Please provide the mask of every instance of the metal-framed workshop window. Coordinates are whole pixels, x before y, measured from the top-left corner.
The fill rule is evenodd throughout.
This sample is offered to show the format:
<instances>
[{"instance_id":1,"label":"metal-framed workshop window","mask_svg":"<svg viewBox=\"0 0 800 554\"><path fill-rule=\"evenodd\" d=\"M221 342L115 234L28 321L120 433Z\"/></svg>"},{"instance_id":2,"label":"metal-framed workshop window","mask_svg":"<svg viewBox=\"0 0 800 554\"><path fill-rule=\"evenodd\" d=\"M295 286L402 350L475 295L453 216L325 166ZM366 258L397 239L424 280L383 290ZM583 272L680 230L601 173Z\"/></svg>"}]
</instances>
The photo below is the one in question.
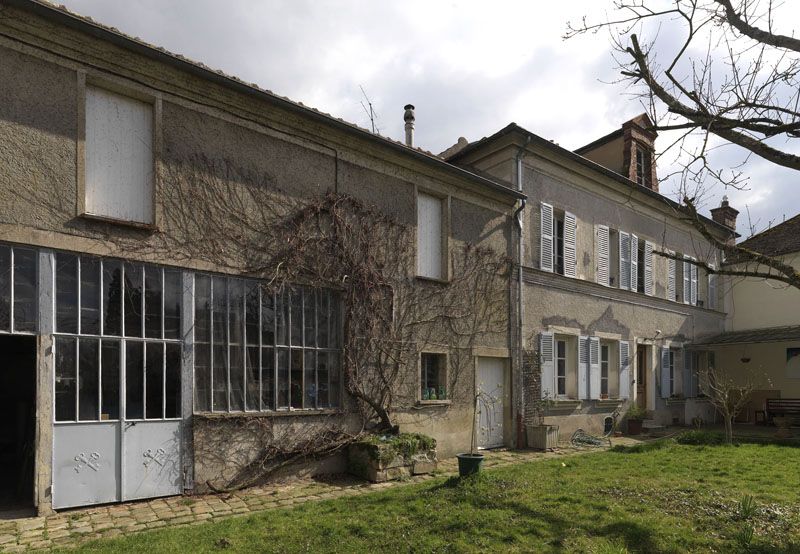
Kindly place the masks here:
<instances>
[{"instance_id":1,"label":"metal-framed workshop window","mask_svg":"<svg viewBox=\"0 0 800 554\"><path fill-rule=\"evenodd\" d=\"M341 320L338 294L331 290L296 287L275 293L265 291L258 281L196 274L195 279L194 371L195 412L229 412L330 408L339 406L340 386Z\"/></svg>"},{"instance_id":2,"label":"metal-framed workshop window","mask_svg":"<svg viewBox=\"0 0 800 554\"><path fill-rule=\"evenodd\" d=\"M180 270L60 252L55 254L55 325L54 418L56 422L127 420L143 420L176 419L180 417L181 344L180 339L182 292Z\"/></svg>"},{"instance_id":3,"label":"metal-framed workshop window","mask_svg":"<svg viewBox=\"0 0 800 554\"><path fill-rule=\"evenodd\" d=\"M10 333L31 334L37 332L38 320L38 252L32 249L0 245L0 333Z\"/></svg>"}]
</instances>

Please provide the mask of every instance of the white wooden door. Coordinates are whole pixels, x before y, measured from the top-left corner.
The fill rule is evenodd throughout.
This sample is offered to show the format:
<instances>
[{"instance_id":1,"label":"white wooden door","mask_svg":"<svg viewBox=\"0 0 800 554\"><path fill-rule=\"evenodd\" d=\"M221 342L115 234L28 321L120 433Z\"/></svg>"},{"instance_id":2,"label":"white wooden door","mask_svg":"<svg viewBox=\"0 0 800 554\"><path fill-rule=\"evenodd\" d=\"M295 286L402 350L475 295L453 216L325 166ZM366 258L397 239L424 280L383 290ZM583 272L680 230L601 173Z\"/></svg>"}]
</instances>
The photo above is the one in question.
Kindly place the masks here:
<instances>
[{"instance_id":1,"label":"white wooden door","mask_svg":"<svg viewBox=\"0 0 800 554\"><path fill-rule=\"evenodd\" d=\"M477 386L481 394L478 406L478 429L477 436L479 448L490 448L504 446L504 419L506 396L505 376L506 372L506 360L502 358L482 358L478 358Z\"/></svg>"}]
</instances>

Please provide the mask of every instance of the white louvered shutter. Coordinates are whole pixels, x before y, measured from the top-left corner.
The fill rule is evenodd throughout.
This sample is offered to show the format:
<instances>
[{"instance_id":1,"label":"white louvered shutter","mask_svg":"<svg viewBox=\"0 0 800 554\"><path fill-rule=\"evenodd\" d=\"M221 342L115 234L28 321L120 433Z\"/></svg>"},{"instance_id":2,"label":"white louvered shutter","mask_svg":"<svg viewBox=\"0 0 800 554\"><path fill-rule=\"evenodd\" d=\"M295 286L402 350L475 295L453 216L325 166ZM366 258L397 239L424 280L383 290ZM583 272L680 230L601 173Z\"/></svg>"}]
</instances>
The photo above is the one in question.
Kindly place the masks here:
<instances>
[{"instance_id":1,"label":"white louvered shutter","mask_svg":"<svg viewBox=\"0 0 800 554\"><path fill-rule=\"evenodd\" d=\"M688 304L690 303L691 295L691 271L690 267L691 265L688 261L688 256L684 255L682 278L683 285L682 294L682 299L683 303Z\"/></svg>"},{"instance_id":2,"label":"white louvered shutter","mask_svg":"<svg viewBox=\"0 0 800 554\"><path fill-rule=\"evenodd\" d=\"M717 308L717 275L712 273L708 275L708 308L713 310ZM715 269L714 265L709 266L713 269Z\"/></svg>"},{"instance_id":3,"label":"white louvered shutter","mask_svg":"<svg viewBox=\"0 0 800 554\"><path fill-rule=\"evenodd\" d=\"M694 372L693 355L692 351L684 349L683 352L683 375L684 397L695 397L696 395L695 377Z\"/></svg>"},{"instance_id":4,"label":"white louvered shutter","mask_svg":"<svg viewBox=\"0 0 800 554\"><path fill-rule=\"evenodd\" d=\"M578 399L589 399L589 351L588 336L578 336Z\"/></svg>"},{"instance_id":5,"label":"white louvered shutter","mask_svg":"<svg viewBox=\"0 0 800 554\"><path fill-rule=\"evenodd\" d=\"M631 258L630 267L630 275L631 283L630 290L635 292L638 291L638 237L635 235L631 235L630 240L631 244L630 249L630 260Z\"/></svg>"},{"instance_id":6,"label":"white louvered shutter","mask_svg":"<svg viewBox=\"0 0 800 554\"><path fill-rule=\"evenodd\" d=\"M694 264L690 264L690 305L697 305L697 298L698 272L697 274L698 267Z\"/></svg>"},{"instance_id":7,"label":"white louvered shutter","mask_svg":"<svg viewBox=\"0 0 800 554\"><path fill-rule=\"evenodd\" d=\"M631 268L630 263L631 263L630 234L620 231L619 234L619 270L620 282L619 287L623 289L630 289L631 280L631 276L630 272Z\"/></svg>"},{"instance_id":8,"label":"white louvered shutter","mask_svg":"<svg viewBox=\"0 0 800 554\"><path fill-rule=\"evenodd\" d=\"M596 255L597 259L596 268L596 282L605 286L609 286L610 270L610 244L609 227L602 225L598 225L596 231L596 238L597 250Z\"/></svg>"},{"instance_id":9,"label":"white louvered shutter","mask_svg":"<svg viewBox=\"0 0 800 554\"><path fill-rule=\"evenodd\" d=\"M541 203L540 210L540 269L549 272L553 272L553 251L554 247L553 232L553 207L545 203Z\"/></svg>"},{"instance_id":10,"label":"white louvered shutter","mask_svg":"<svg viewBox=\"0 0 800 554\"><path fill-rule=\"evenodd\" d=\"M669 366L669 358L670 348L661 348L661 398L669 398L672 393L670 385Z\"/></svg>"},{"instance_id":11,"label":"white louvered shutter","mask_svg":"<svg viewBox=\"0 0 800 554\"><path fill-rule=\"evenodd\" d=\"M443 275L443 232L442 199L420 192L417 199L417 216L418 220L417 229L417 272L419 276L437 279L441 279Z\"/></svg>"},{"instance_id":12,"label":"white louvered shutter","mask_svg":"<svg viewBox=\"0 0 800 554\"><path fill-rule=\"evenodd\" d=\"M552 333L544 332L540 334L540 355L541 377L541 398L555 398L555 371L554 348L554 337Z\"/></svg>"},{"instance_id":13,"label":"white louvered shutter","mask_svg":"<svg viewBox=\"0 0 800 554\"><path fill-rule=\"evenodd\" d=\"M589 337L589 397L592 399L600 399L600 385L601 381L600 366L600 339L597 337Z\"/></svg>"},{"instance_id":14,"label":"white louvered shutter","mask_svg":"<svg viewBox=\"0 0 800 554\"><path fill-rule=\"evenodd\" d=\"M645 241L644 248L644 261L640 260L640 263L644 263L644 291L646 295L652 296L654 292L653 287L653 272L652 268L653 258L653 245L650 241Z\"/></svg>"},{"instance_id":15,"label":"white louvered shutter","mask_svg":"<svg viewBox=\"0 0 800 554\"><path fill-rule=\"evenodd\" d=\"M567 211L564 216L564 275L570 277L576 277L577 271L576 243L577 239L577 221L575 216Z\"/></svg>"},{"instance_id":16,"label":"white louvered shutter","mask_svg":"<svg viewBox=\"0 0 800 554\"><path fill-rule=\"evenodd\" d=\"M619 398L626 399L630 398L630 344L626 341L620 341L618 350L619 356Z\"/></svg>"},{"instance_id":17,"label":"white louvered shutter","mask_svg":"<svg viewBox=\"0 0 800 554\"><path fill-rule=\"evenodd\" d=\"M672 301L676 301L676 260L672 258L668 258L668 263L667 288L667 299ZM672 254L672 252L667 251L667 253Z\"/></svg>"}]
</instances>

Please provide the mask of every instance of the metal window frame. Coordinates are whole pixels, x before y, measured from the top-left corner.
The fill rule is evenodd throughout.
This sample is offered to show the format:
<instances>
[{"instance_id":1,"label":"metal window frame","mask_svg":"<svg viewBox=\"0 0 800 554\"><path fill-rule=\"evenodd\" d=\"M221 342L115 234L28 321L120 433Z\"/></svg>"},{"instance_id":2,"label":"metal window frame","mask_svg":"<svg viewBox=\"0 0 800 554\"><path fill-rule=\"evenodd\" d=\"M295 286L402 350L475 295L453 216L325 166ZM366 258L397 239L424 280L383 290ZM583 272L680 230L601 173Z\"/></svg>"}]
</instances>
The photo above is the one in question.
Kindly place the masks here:
<instances>
[{"instance_id":1,"label":"metal window frame","mask_svg":"<svg viewBox=\"0 0 800 554\"><path fill-rule=\"evenodd\" d=\"M39 334L40 323L40 317L38 307L34 310L34 323L32 331L24 330L18 330L15 322L16 308L16 270L15 266L16 262L16 250L23 250L34 252L34 287L38 305L40 270L40 266L39 257L40 249L33 247L21 246L17 246L7 243L0 243L9 249L9 298L10 302L9 309L9 325L8 329L0 329L0 335L16 335L35 336Z\"/></svg>"}]
</instances>

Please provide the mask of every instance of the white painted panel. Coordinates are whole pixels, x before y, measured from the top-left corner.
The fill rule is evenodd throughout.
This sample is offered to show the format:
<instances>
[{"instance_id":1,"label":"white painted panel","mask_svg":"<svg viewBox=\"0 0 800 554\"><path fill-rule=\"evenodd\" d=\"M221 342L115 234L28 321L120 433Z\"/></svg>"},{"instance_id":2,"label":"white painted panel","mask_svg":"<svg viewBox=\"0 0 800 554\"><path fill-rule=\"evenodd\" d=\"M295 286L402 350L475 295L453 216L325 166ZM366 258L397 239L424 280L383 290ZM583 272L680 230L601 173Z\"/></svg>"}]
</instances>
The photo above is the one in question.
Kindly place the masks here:
<instances>
[{"instance_id":1,"label":"white painted panel","mask_svg":"<svg viewBox=\"0 0 800 554\"><path fill-rule=\"evenodd\" d=\"M577 221L575 216L567 211L564 216L564 275L570 277L576 277L577 263L576 251L577 243L577 238L576 234L577 228Z\"/></svg>"},{"instance_id":2,"label":"white painted panel","mask_svg":"<svg viewBox=\"0 0 800 554\"><path fill-rule=\"evenodd\" d=\"M153 105L88 85L86 89L85 198L87 213L121 220L145 223L153 223Z\"/></svg>"},{"instance_id":3,"label":"white painted panel","mask_svg":"<svg viewBox=\"0 0 800 554\"><path fill-rule=\"evenodd\" d=\"M610 242L609 227L602 225L597 225L597 250L596 254L597 258L596 282L605 286L609 286L610 268Z\"/></svg>"},{"instance_id":4,"label":"white painted panel","mask_svg":"<svg viewBox=\"0 0 800 554\"><path fill-rule=\"evenodd\" d=\"M552 399L556 396L555 381L554 339L553 334L544 332L540 334L540 343L539 352L540 356L541 376L540 388L542 398L548 398Z\"/></svg>"},{"instance_id":5,"label":"white painted panel","mask_svg":"<svg viewBox=\"0 0 800 554\"><path fill-rule=\"evenodd\" d=\"M439 279L443 278L442 244L443 240L442 232L443 228L442 219L442 200L424 193L419 193L417 200L417 234L418 238L417 271L419 276Z\"/></svg>"},{"instance_id":6,"label":"white painted panel","mask_svg":"<svg viewBox=\"0 0 800 554\"><path fill-rule=\"evenodd\" d=\"M503 446L503 434L505 395L505 360L501 358L488 358L480 357L478 361L478 387L483 400L479 405L478 412L479 423L478 438L478 446L482 448L490 448Z\"/></svg>"},{"instance_id":7,"label":"white painted panel","mask_svg":"<svg viewBox=\"0 0 800 554\"><path fill-rule=\"evenodd\" d=\"M57 509L71 507L106 503L120 501L119 472L119 435L117 422L53 425L53 482L52 491L53 507Z\"/></svg>"},{"instance_id":8,"label":"white painted panel","mask_svg":"<svg viewBox=\"0 0 800 554\"><path fill-rule=\"evenodd\" d=\"M181 440L180 434L181 428L181 421L140 421L124 423L124 482L123 499L127 500L181 494L182 490L182 480L180 448Z\"/></svg>"},{"instance_id":9,"label":"white painted panel","mask_svg":"<svg viewBox=\"0 0 800 554\"><path fill-rule=\"evenodd\" d=\"M545 203L541 203L540 208L540 269L549 272L553 272L553 253L554 249L553 230L553 218L554 220L553 207Z\"/></svg>"}]
</instances>

